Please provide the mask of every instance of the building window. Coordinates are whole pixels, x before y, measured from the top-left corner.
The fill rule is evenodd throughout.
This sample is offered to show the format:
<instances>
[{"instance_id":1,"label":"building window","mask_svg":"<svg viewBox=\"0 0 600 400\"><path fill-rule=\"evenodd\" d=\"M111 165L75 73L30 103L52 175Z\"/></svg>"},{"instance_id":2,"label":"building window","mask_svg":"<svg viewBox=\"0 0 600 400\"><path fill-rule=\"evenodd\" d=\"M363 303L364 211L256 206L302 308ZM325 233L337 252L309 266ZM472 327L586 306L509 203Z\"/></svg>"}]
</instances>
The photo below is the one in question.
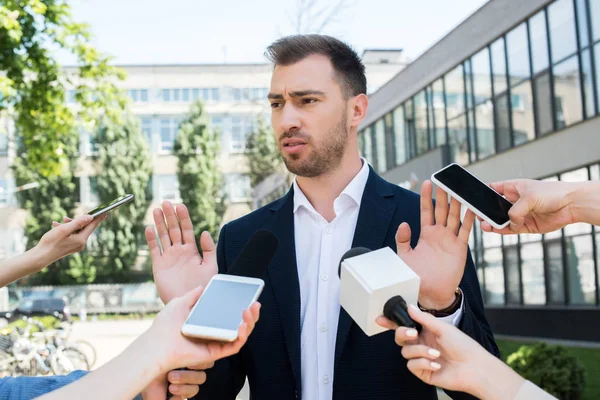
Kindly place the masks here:
<instances>
[{"instance_id":1,"label":"building window","mask_svg":"<svg viewBox=\"0 0 600 400\"><path fill-rule=\"evenodd\" d=\"M395 147L394 140L394 133L393 116L391 112L386 115L384 120L385 122L385 150L386 168L389 170L394 167L395 157L394 151Z\"/></svg>"},{"instance_id":2,"label":"building window","mask_svg":"<svg viewBox=\"0 0 600 400\"><path fill-rule=\"evenodd\" d=\"M446 144L446 124L444 86L443 79L439 79L432 85L432 102L434 115L435 133L435 146L440 146Z\"/></svg>"},{"instance_id":3,"label":"building window","mask_svg":"<svg viewBox=\"0 0 600 400\"><path fill-rule=\"evenodd\" d=\"M179 128L180 118L160 118L160 150L164 152L169 152L173 150L174 142L176 136Z\"/></svg>"},{"instance_id":4,"label":"building window","mask_svg":"<svg viewBox=\"0 0 600 400\"><path fill-rule=\"evenodd\" d=\"M534 75L547 69L549 65L548 42L546 25L545 12L543 9L529 20L529 30L531 41L530 41L532 57L532 68Z\"/></svg>"},{"instance_id":5,"label":"building window","mask_svg":"<svg viewBox=\"0 0 600 400\"><path fill-rule=\"evenodd\" d=\"M466 115L463 114L451 120L448 121L449 141L451 156L451 162L455 162L466 166L469 162L468 143L466 121Z\"/></svg>"},{"instance_id":6,"label":"building window","mask_svg":"<svg viewBox=\"0 0 600 400\"><path fill-rule=\"evenodd\" d=\"M550 37L552 61L554 63L559 62L577 51L577 42L575 24L575 20L573 4L573 0L557 0L548 6L548 16Z\"/></svg>"},{"instance_id":7,"label":"building window","mask_svg":"<svg viewBox=\"0 0 600 400\"><path fill-rule=\"evenodd\" d=\"M152 131L153 121L151 117L141 117L141 127L142 133L144 136L148 145L152 152L153 148Z\"/></svg>"},{"instance_id":8,"label":"building window","mask_svg":"<svg viewBox=\"0 0 600 400\"><path fill-rule=\"evenodd\" d=\"M162 100L165 102L170 102L171 100L171 93L170 89L162 89L161 93L162 95Z\"/></svg>"},{"instance_id":9,"label":"building window","mask_svg":"<svg viewBox=\"0 0 600 400\"><path fill-rule=\"evenodd\" d=\"M534 115L533 104L533 99L531 87L531 81L529 80L511 88L512 127L512 135L514 147L535 139Z\"/></svg>"},{"instance_id":10,"label":"building window","mask_svg":"<svg viewBox=\"0 0 600 400\"><path fill-rule=\"evenodd\" d=\"M541 240L543 235L520 235L521 245L521 265L523 288L523 303L531 305L542 305L546 303L546 294L544 272L543 246Z\"/></svg>"},{"instance_id":11,"label":"building window","mask_svg":"<svg viewBox=\"0 0 600 400\"><path fill-rule=\"evenodd\" d=\"M375 140L376 146L377 168L378 172L382 173L386 171L387 162L386 159L386 149L385 128L384 121L385 120L381 119L375 123Z\"/></svg>"},{"instance_id":12,"label":"building window","mask_svg":"<svg viewBox=\"0 0 600 400\"><path fill-rule=\"evenodd\" d=\"M182 201L181 200L179 189L179 185L178 180L176 175L172 174L166 175L154 175L152 179L155 186L155 195L154 197L155 201L160 202L164 200L168 200L176 202Z\"/></svg>"},{"instance_id":13,"label":"building window","mask_svg":"<svg viewBox=\"0 0 600 400\"><path fill-rule=\"evenodd\" d=\"M554 88L556 119L556 129L560 129L573 124L579 121L583 118L582 111L580 85L579 63L577 55L553 67L554 79Z\"/></svg>"},{"instance_id":14,"label":"building window","mask_svg":"<svg viewBox=\"0 0 600 400\"><path fill-rule=\"evenodd\" d=\"M519 251L516 238L508 236L504 240L503 254L506 283L506 304L517 305L522 304L521 291L521 278L520 274ZM513 241L513 244L506 245L506 242L510 242Z\"/></svg>"},{"instance_id":15,"label":"building window","mask_svg":"<svg viewBox=\"0 0 600 400\"><path fill-rule=\"evenodd\" d=\"M6 205L10 203L10 197L11 197L8 192L9 188L8 180L4 179L0 179L0 205Z\"/></svg>"},{"instance_id":16,"label":"building window","mask_svg":"<svg viewBox=\"0 0 600 400\"><path fill-rule=\"evenodd\" d=\"M395 147L395 151L396 165L400 165L407 161L408 157L408 147L409 149L408 137L405 131L406 124L404 116L404 106L400 104L394 111L394 115L393 119L394 123Z\"/></svg>"},{"instance_id":17,"label":"building window","mask_svg":"<svg viewBox=\"0 0 600 400\"><path fill-rule=\"evenodd\" d=\"M423 154L429 150L428 122L427 117L427 105L426 101L425 90L423 90L413 98L414 116L415 135L416 141L416 156Z\"/></svg>"},{"instance_id":18,"label":"building window","mask_svg":"<svg viewBox=\"0 0 600 400\"><path fill-rule=\"evenodd\" d=\"M228 200L231 202L248 202L251 198L251 192L250 179L248 175L233 173L235 174L226 174L226 184Z\"/></svg>"}]
</instances>

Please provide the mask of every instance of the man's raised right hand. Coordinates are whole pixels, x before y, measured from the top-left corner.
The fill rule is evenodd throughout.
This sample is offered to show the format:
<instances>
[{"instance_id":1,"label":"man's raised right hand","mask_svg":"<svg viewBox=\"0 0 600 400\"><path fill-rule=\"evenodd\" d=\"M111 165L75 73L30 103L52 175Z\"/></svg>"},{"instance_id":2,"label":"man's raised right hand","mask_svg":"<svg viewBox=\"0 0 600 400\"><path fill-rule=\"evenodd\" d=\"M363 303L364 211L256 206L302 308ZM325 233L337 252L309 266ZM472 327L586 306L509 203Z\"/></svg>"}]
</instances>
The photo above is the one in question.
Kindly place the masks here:
<instances>
[{"instance_id":1,"label":"man's raised right hand","mask_svg":"<svg viewBox=\"0 0 600 400\"><path fill-rule=\"evenodd\" d=\"M173 298L182 296L198 286L206 286L212 277L218 272L215 243L208 232L203 232L200 239L203 257L200 256L195 240L192 222L186 206L181 204L175 208L169 201L163 201L162 208L155 208L152 213L158 234L158 239L153 228L150 226L146 228L145 235L149 246L155 283L161 300L166 304ZM162 253L159 245L158 240L162 247Z\"/></svg>"}]
</instances>

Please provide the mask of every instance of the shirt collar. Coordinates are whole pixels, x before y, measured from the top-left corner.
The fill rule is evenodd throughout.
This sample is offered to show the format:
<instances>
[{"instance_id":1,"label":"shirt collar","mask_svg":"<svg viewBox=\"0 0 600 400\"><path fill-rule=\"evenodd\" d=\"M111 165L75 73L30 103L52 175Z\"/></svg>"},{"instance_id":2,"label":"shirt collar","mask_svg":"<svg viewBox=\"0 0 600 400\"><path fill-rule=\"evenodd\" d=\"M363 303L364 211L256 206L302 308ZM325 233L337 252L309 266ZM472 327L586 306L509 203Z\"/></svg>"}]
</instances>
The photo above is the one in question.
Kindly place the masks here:
<instances>
[{"instance_id":1,"label":"shirt collar","mask_svg":"<svg viewBox=\"0 0 600 400\"><path fill-rule=\"evenodd\" d=\"M344 189L338 198L338 199L344 196L350 197L359 208L369 175L369 167L365 158L361 157L362 167L358 173ZM293 212L295 213L301 206L310 211L316 213L316 211L298 185L296 177L294 177L293 185L294 191L294 207Z\"/></svg>"}]
</instances>

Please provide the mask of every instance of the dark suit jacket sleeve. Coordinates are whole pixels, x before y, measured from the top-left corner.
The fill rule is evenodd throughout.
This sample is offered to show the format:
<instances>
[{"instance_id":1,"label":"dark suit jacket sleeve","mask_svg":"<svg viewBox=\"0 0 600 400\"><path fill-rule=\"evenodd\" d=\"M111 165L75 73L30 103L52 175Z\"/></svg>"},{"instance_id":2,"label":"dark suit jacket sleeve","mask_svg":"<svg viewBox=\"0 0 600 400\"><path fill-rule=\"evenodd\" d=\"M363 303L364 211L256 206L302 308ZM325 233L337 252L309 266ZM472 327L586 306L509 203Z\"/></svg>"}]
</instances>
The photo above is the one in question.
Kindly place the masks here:
<instances>
[{"instance_id":1,"label":"dark suit jacket sleeve","mask_svg":"<svg viewBox=\"0 0 600 400\"><path fill-rule=\"evenodd\" d=\"M469 249L465 269L462 281L460 285L464 295L464 306L462 318L458 326L462 331L474 339L491 353L499 358L499 350L496 344L490 327L485 316L482 297L477 275L475 267ZM456 399L474 399L476 398L464 393L446 391L451 398Z\"/></svg>"},{"instance_id":2,"label":"dark suit jacket sleeve","mask_svg":"<svg viewBox=\"0 0 600 400\"><path fill-rule=\"evenodd\" d=\"M209 399L220 400L235 400L245 382L246 374L242 363L241 356L239 354L220 360L216 361L214 367L206 371L208 376L205 384L201 385L199 392L193 399L198 400L205 400ZM217 257L219 273L226 273L228 269L225 254L225 240L226 224L221 230L217 246Z\"/></svg>"}]
</instances>

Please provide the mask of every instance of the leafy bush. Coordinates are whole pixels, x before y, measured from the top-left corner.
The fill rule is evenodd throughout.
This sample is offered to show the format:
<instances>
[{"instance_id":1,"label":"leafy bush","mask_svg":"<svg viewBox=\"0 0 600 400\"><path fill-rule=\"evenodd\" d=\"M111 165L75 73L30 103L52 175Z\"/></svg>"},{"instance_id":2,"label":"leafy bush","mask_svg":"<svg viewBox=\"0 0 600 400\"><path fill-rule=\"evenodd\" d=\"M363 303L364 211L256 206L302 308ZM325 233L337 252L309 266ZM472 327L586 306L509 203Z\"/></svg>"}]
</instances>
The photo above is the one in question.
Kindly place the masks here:
<instances>
[{"instance_id":1,"label":"leafy bush","mask_svg":"<svg viewBox=\"0 0 600 400\"><path fill-rule=\"evenodd\" d=\"M559 346L550 346L543 342L532 346L521 346L517 352L510 355L507 359L508 365L519 374L559 399L564 400L581 400L585 387L585 371L581 362L576 358L568 354L566 348Z\"/></svg>"}]
</instances>

